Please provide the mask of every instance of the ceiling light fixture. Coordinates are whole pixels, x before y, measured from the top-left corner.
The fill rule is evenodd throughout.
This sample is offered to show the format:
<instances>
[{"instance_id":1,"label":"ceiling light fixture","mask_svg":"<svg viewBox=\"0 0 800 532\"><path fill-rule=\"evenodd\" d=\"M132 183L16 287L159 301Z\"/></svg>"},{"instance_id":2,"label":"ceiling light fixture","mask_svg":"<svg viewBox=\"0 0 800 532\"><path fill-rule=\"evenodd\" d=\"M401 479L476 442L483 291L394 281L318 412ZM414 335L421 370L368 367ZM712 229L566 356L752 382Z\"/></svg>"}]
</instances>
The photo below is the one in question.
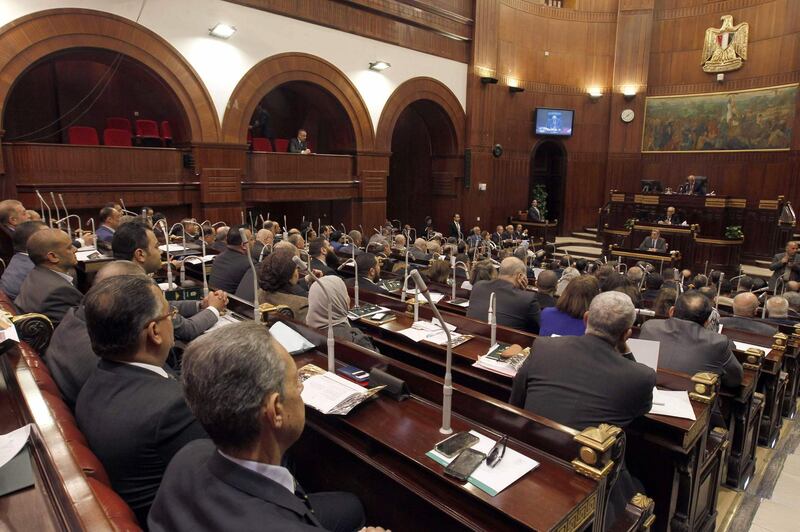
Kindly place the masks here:
<instances>
[{"instance_id":1,"label":"ceiling light fixture","mask_svg":"<svg viewBox=\"0 0 800 532\"><path fill-rule=\"evenodd\" d=\"M218 23L213 27L209 30L209 34L215 37L223 39L228 39L237 31L235 27L222 23Z\"/></svg>"},{"instance_id":2,"label":"ceiling light fixture","mask_svg":"<svg viewBox=\"0 0 800 532\"><path fill-rule=\"evenodd\" d=\"M369 63L369 69L375 71L379 71L377 72L383 71L391 67L391 64L385 61L381 60L377 60Z\"/></svg>"}]
</instances>

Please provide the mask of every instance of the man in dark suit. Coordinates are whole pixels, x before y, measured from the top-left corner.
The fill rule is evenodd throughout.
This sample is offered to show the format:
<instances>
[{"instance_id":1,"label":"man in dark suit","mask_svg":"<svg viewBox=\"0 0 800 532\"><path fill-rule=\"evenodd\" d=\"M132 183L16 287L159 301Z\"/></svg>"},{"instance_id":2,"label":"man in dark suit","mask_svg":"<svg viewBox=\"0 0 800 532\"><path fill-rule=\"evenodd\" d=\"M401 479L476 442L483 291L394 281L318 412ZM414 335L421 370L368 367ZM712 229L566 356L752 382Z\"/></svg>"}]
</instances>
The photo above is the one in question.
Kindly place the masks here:
<instances>
[{"instance_id":1,"label":"man in dark suit","mask_svg":"<svg viewBox=\"0 0 800 532\"><path fill-rule=\"evenodd\" d=\"M534 222L542 222L542 217L540 209L539 211L538 199L533 199L527 213L527 220Z\"/></svg>"},{"instance_id":2,"label":"man in dark suit","mask_svg":"<svg viewBox=\"0 0 800 532\"><path fill-rule=\"evenodd\" d=\"M71 274L77 264L76 251L69 236L63 231L56 229L43 229L33 234L28 240L28 253L35 266L30 272L21 286L15 304L23 313L38 313L46 315L55 328L70 308L77 307L83 296L75 286Z\"/></svg>"},{"instance_id":3,"label":"man in dark suit","mask_svg":"<svg viewBox=\"0 0 800 532\"><path fill-rule=\"evenodd\" d=\"M229 293L235 293L246 271L250 269L250 263L247 257L252 239L252 232L244 225L239 225L231 228L227 235L227 241L226 250L216 257L213 262L212 271L208 282L213 288L223 290ZM239 232L240 227L245 229L248 242L243 242Z\"/></svg>"},{"instance_id":4,"label":"man in dark suit","mask_svg":"<svg viewBox=\"0 0 800 532\"><path fill-rule=\"evenodd\" d=\"M220 226L215 229L214 240L210 247L220 253L224 252L227 249L226 244L227 236L231 228L227 226Z\"/></svg>"},{"instance_id":5,"label":"man in dark suit","mask_svg":"<svg viewBox=\"0 0 800 532\"><path fill-rule=\"evenodd\" d=\"M680 215L676 214L675 207L669 206L664 217L658 221L659 224L668 225L676 225L681 224L683 220L681 219Z\"/></svg>"},{"instance_id":6,"label":"man in dark suit","mask_svg":"<svg viewBox=\"0 0 800 532\"><path fill-rule=\"evenodd\" d=\"M785 252L776 254L773 258L769 268L773 272L769 282L770 289L774 290L780 279L784 283L791 281L800 281L800 254L797 253L798 249L798 242L791 241L786 243Z\"/></svg>"},{"instance_id":7,"label":"man in dark suit","mask_svg":"<svg viewBox=\"0 0 800 532\"><path fill-rule=\"evenodd\" d=\"M681 295L668 313L669 319L649 320L642 325L640 339L660 341L659 358L658 363L660 368L665 368L693 375L699 372L710 372L720 375L722 385L730 387L740 385L743 373L742 367L732 352L732 345L727 337L705 328L713 308L708 298L696 291L690 291Z\"/></svg>"},{"instance_id":8,"label":"man in dark suit","mask_svg":"<svg viewBox=\"0 0 800 532\"><path fill-rule=\"evenodd\" d=\"M288 150L289 153L308 154L312 151L308 148L307 141L307 132L303 129L299 129L297 135L297 137L290 139Z\"/></svg>"},{"instance_id":9,"label":"man in dark suit","mask_svg":"<svg viewBox=\"0 0 800 532\"><path fill-rule=\"evenodd\" d=\"M256 239L251 251L251 255L255 263L260 262L271 250L274 244L274 235L269 229L260 229L256 234Z\"/></svg>"},{"instance_id":10,"label":"man in dark suit","mask_svg":"<svg viewBox=\"0 0 800 532\"><path fill-rule=\"evenodd\" d=\"M134 221L122 225L116 233L112 242L113 257L118 260L130 261L136 264L147 274L154 274L162 267L161 254L155 234L148 226L139 221ZM221 312L227 307L227 297L223 291L212 291L202 301L178 301L171 303L172 307L177 309L178 313L172 318L175 338L188 343L214 325L218 320Z\"/></svg>"},{"instance_id":11,"label":"man in dark suit","mask_svg":"<svg viewBox=\"0 0 800 532\"><path fill-rule=\"evenodd\" d=\"M689 175L687 178L687 182L681 187L681 191L685 194L693 195L706 196L706 180L704 179L699 180L693 175Z\"/></svg>"},{"instance_id":12,"label":"man in dark suit","mask_svg":"<svg viewBox=\"0 0 800 532\"><path fill-rule=\"evenodd\" d=\"M327 265L327 259L328 254L332 254L333 250L328 240L323 237L319 237L309 242L309 256L311 259L311 269L321 271L325 275L337 275L337 271Z\"/></svg>"},{"instance_id":13,"label":"man in dark suit","mask_svg":"<svg viewBox=\"0 0 800 532\"><path fill-rule=\"evenodd\" d=\"M460 214L456 213L450 223L449 227L450 237L460 240L464 238L463 230L461 224L461 219Z\"/></svg>"},{"instance_id":14,"label":"man in dark suit","mask_svg":"<svg viewBox=\"0 0 800 532\"><path fill-rule=\"evenodd\" d=\"M665 240L660 237L660 231L656 229L651 231L650 236L646 237L640 245L638 250L651 251L665 253L667 250L667 244Z\"/></svg>"},{"instance_id":15,"label":"man in dark suit","mask_svg":"<svg viewBox=\"0 0 800 532\"><path fill-rule=\"evenodd\" d=\"M358 274L359 290L370 292L386 292L378 283L380 282L380 267L377 258L374 254L366 252L356 256L356 263ZM355 277L345 279L345 284L349 287L354 287L355 283Z\"/></svg>"},{"instance_id":16,"label":"man in dark suit","mask_svg":"<svg viewBox=\"0 0 800 532\"><path fill-rule=\"evenodd\" d=\"M34 266L27 252L27 243L29 238L35 233L48 227L41 221L28 221L18 225L13 233L12 239L14 250L14 254L0 278L0 285L5 293L13 300L18 296L20 288L25 279Z\"/></svg>"},{"instance_id":17,"label":"man in dark suit","mask_svg":"<svg viewBox=\"0 0 800 532\"><path fill-rule=\"evenodd\" d=\"M658 272L650 272L645 275L644 284L645 289L642 293L642 301L652 304L657 298L660 293L661 288L663 284L663 278Z\"/></svg>"},{"instance_id":18,"label":"man in dark suit","mask_svg":"<svg viewBox=\"0 0 800 532\"><path fill-rule=\"evenodd\" d=\"M501 225L497 225L495 232L491 236L491 241L495 243L496 245L500 246L505 238L504 235L504 227Z\"/></svg>"},{"instance_id":19,"label":"man in dark suit","mask_svg":"<svg viewBox=\"0 0 800 532\"><path fill-rule=\"evenodd\" d=\"M189 441L208 436L186 405L181 384L164 367L174 340L171 316L174 312L157 286L145 277L123 275L109 278L94 285L87 293L85 300L85 319L93 351L102 359L79 393L75 412L79 428L108 473L113 490L122 497L135 513L140 523L146 523L147 515L167 465L175 454Z\"/></svg>"},{"instance_id":20,"label":"man in dark suit","mask_svg":"<svg viewBox=\"0 0 800 532\"><path fill-rule=\"evenodd\" d=\"M496 318L497 324L534 333L539 333L540 307L536 293L527 290L527 274L525 264L519 259L515 257L507 257L501 263L497 279L479 282L474 285L471 291L467 317L487 321L490 295L494 291L496 300Z\"/></svg>"},{"instance_id":21,"label":"man in dark suit","mask_svg":"<svg viewBox=\"0 0 800 532\"><path fill-rule=\"evenodd\" d=\"M720 323L723 324L723 334L725 334L725 330L729 328L771 337L778 332L778 328L757 318L759 303L757 296L751 292L744 292L734 296L732 305L734 316L720 318Z\"/></svg>"},{"instance_id":22,"label":"man in dark suit","mask_svg":"<svg viewBox=\"0 0 800 532\"><path fill-rule=\"evenodd\" d=\"M267 328L252 322L244 322L223 328L193 342L184 354L183 377L187 402L213 441L197 441L186 446L170 463L149 516L148 524L151 532L176 532L202 530L256 530L290 532L320 529L345 532L360 529L364 523L363 507L355 496L340 491L306 495L289 470L282 466L283 455L301 435L305 420L305 409L301 395L303 388L295 363L286 350L272 338Z\"/></svg>"},{"instance_id":23,"label":"man in dark suit","mask_svg":"<svg viewBox=\"0 0 800 532\"><path fill-rule=\"evenodd\" d=\"M110 244L113 239L115 233L120 224L121 212L115 208L107 206L102 209L101 210L99 215L100 225L96 230L96 234L95 236L96 242L104 242Z\"/></svg>"},{"instance_id":24,"label":"man in dark suit","mask_svg":"<svg viewBox=\"0 0 800 532\"><path fill-rule=\"evenodd\" d=\"M557 306L554 297L558 280L557 274L551 270L543 270L536 279L537 295L537 299L541 309Z\"/></svg>"},{"instance_id":25,"label":"man in dark suit","mask_svg":"<svg viewBox=\"0 0 800 532\"><path fill-rule=\"evenodd\" d=\"M413 259L423 261L428 261L431 259L431 255L427 251L427 243L425 239L421 238L417 238L414 242L412 247L410 248L409 253Z\"/></svg>"},{"instance_id":26,"label":"man in dark suit","mask_svg":"<svg viewBox=\"0 0 800 532\"><path fill-rule=\"evenodd\" d=\"M53 333L50 343L43 358L67 405L74 411L79 392L97 366L99 360L92 349L86 324L84 305L69 310ZM122 275L134 275L146 278L144 271L132 261L118 260L105 265L92 280L95 284L111 277Z\"/></svg>"},{"instance_id":27,"label":"man in dark suit","mask_svg":"<svg viewBox=\"0 0 800 532\"><path fill-rule=\"evenodd\" d=\"M586 332L584 336L540 337L534 342L533 351L514 378L510 400L511 404L578 430L607 423L624 429L634 420L650 411L652 404L652 390L656 383L656 373L645 365L635 362L626 343L635 319L635 309L628 296L619 292L605 292L593 299L585 316ZM623 469L612 491L606 524L624 509L626 503L638 490L633 478Z\"/></svg>"}]
</instances>

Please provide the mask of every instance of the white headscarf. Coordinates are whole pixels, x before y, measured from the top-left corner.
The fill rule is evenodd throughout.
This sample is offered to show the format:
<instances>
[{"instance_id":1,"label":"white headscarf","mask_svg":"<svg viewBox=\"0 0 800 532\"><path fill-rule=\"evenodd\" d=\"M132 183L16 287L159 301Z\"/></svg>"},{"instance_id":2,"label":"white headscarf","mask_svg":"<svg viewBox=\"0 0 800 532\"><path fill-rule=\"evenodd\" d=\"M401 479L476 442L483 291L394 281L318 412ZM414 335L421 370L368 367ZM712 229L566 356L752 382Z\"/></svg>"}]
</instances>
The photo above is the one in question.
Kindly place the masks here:
<instances>
[{"instance_id":1,"label":"white headscarf","mask_svg":"<svg viewBox=\"0 0 800 532\"><path fill-rule=\"evenodd\" d=\"M349 310L350 300L344 281L339 277L334 275L329 275L318 279L311 285L308 297L308 310L305 323L310 327L320 329L328 326L328 314L327 310L328 298L323 290L323 286L331 298L331 307L332 325L338 325L344 323L348 323L347 314Z\"/></svg>"}]
</instances>

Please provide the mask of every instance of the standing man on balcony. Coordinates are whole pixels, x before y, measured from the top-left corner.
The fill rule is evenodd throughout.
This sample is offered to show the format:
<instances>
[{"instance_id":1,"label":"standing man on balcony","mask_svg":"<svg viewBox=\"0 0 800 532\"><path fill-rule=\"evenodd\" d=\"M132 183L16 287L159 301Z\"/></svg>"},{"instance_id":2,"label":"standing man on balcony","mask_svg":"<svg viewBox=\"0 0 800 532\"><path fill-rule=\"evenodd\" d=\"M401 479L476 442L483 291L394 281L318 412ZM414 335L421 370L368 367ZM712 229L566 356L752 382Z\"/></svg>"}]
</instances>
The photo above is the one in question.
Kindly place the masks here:
<instances>
[{"instance_id":1,"label":"standing man on balcony","mask_svg":"<svg viewBox=\"0 0 800 532\"><path fill-rule=\"evenodd\" d=\"M299 129L296 137L290 140L289 149L288 148L289 153L310 154L311 152L307 145L307 131L303 129Z\"/></svg>"}]
</instances>

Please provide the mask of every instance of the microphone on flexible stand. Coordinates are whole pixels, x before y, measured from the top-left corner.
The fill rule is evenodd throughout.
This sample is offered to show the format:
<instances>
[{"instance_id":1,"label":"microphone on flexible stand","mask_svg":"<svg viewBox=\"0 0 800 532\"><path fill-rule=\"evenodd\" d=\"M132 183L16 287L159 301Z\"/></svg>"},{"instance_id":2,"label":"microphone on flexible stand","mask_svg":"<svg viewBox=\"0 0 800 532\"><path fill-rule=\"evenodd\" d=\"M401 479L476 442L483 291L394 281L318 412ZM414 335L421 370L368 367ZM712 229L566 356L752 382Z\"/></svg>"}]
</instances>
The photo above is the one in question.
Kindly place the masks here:
<instances>
[{"instance_id":1,"label":"microphone on flexible stand","mask_svg":"<svg viewBox=\"0 0 800 532\"><path fill-rule=\"evenodd\" d=\"M715 309L718 310L719 304L719 299L721 292L721 285L724 279L724 272L720 272L720 274L717 285L717 294L715 306Z\"/></svg>"},{"instance_id":2,"label":"microphone on flexible stand","mask_svg":"<svg viewBox=\"0 0 800 532\"><path fill-rule=\"evenodd\" d=\"M452 384L452 338L451 333L429 293L425 283L417 270L414 270L411 275L417 288L422 291L423 294L429 302L434 313L445 333L447 340L446 363L443 391L442 418L442 425L439 431L444 434L451 434L452 395L453 391Z\"/></svg>"},{"instance_id":3,"label":"microphone on flexible stand","mask_svg":"<svg viewBox=\"0 0 800 532\"><path fill-rule=\"evenodd\" d=\"M92 231L92 235L96 237L95 222L93 218L89 218L86 223L87 223L87 225L91 222ZM97 246L97 241L95 237L95 249ZM81 234L82 236L82 231Z\"/></svg>"},{"instance_id":4,"label":"microphone on flexible stand","mask_svg":"<svg viewBox=\"0 0 800 532\"><path fill-rule=\"evenodd\" d=\"M166 218L161 218L158 223L162 225L165 237L166 253L166 259L167 265L166 265L168 284L168 289L171 290L174 288L173 278L172 274L170 256L169 248L170 244L170 230L167 225Z\"/></svg>"},{"instance_id":5,"label":"microphone on flexible stand","mask_svg":"<svg viewBox=\"0 0 800 532\"><path fill-rule=\"evenodd\" d=\"M64 209L65 216L64 219L66 220L67 226L67 231L70 236L70 238L72 238L72 234L70 221L70 216L66 206L63 199L63 195L59 192L58 196L61 201L62 205Z\"/></svg>"},{"instance_id":6,"label":"microphone on flexible stand","mask_svg":"<svg viewBox=\"0 0 800 532\"><path fill-rule=\"evenodd\" d=\"M125 205L124 201L121 196L120 199L120 205L124 211L127 211L127 209Z\"/></svg>"},{"instance_id":7,"label":"microphone on flexible stand","mask_svg":"<svg viewBox=\"0 0 800 532\"><path fill-rule=\"evenodd\" d=\"M284 215L284 219L283 236L283 240L288 240L288 234L287 217L288 216Z\"/></svg>"},{"instance_id":8,"label":"microphone on flexible stand","mask_svg":"<svg viewBox=\"0 0 800 532\"><path fill-rule=\"evenodd\" d=\"M253 310L253 317L256 322L261 322L258 300L258 281L257 272L248 246L245 253L247 256L250 266L250 268L253 273L253 287L254 291ZM248 243L248 239L246 235L246 230L243 228L239 228L239 233L242 243L246 245Z\"/></svg>"},{"instance_id":9,"label":"microphone on flexible stand","mask_svg":"<svg viewBox=\"0 0 800 532\"><path fill-rule=\"evenodd\" d=\"M46 221L51 229L53 221L51 211L49 206L44 199L38 189L34 191L40 201L40 207L41 211L42 219ZM44 209L47 208L47 216L45 216Z\"/></svg>"},{"instance_id":10,"label":"microphone on flexible stand","mask_svg":"<svg viewBox=\"0 0 800 532\"><path fill-rule=\"evenodd\" d=\"M490 295L488 313L488 319L490 326L490 347L496 345L496 330L497 326L496 319L496 295L494 291Z\"/></svg>"},{"instance_id":11,"label":"microphone on flexible stand","mask_svg":"<svg viewBox=\"0 0 800 532\"><path fill-rule=\"evenodd\" d=\"M330 295L323 283L319 282L317 284L322 290L327 300L328 327L327 328L327 345L328 371L335 374L335 359L334 348L335 344L333 331L332 316L332 301ZM299 257L295 256L292 260L302 272L313 273Z\"/></svg>"},{"instance_id":12,"label":"microphone on flexible stand","mask_svg":"<svg viewBox=\"0 0 800 532\"><path fill-rule=\"evenodd\" d=\"M79 216L75 214L70 214L56 221L57 225L61 223L66 221L68 228L68 234L72 240L73 236L71 230L69 220L71 218L76 218L78 221L80 238L82 239L82 235L81 220Z\"/></svg>"},{"instance_id":13,"label":"microphone on flexible stand","mask_svg":"<svg viewBox=\"0 0 800 532\"><path fill-rule=\"evenodd\" d=\"M244 225L245 221L244 211L242 210L240 210L240 215L241 225Z\"/></svg>"},{"instance_id":14,"label":"microphone on flexible stand","mask_svg":"<svg viewBox=\"0 0 800 532\"><path fill-rule=\"evenodd\" d=\"M198 226L200 230L201 234L201 249L202 255L201 262L203 281L204 293L204 297L208 295L209 291L207 280L205 255L206 257L206 250L205 233L202 224L198 223L193 220L187 220L187 223L193 224ZM182 267L182 272L184 269L182 265ZM192 257L187 257L188 259ZM183 283L183 277L182 280Z\"/></svg>"},{"instance_id":15,"label":"microphone on flexible stand","mask_svg":"<svg viewBox=\"0 0 800 532\"><path fill-rule=\"evenodd\" d=\"M56 213L56 219L60 219L61 218L59 209L57 201L56 201L54 193L51 190L50 193L51 199L54 204L55 209ZM57 229L59 227L57 223L56 225Z\"/></svg>"}]
</instances>

